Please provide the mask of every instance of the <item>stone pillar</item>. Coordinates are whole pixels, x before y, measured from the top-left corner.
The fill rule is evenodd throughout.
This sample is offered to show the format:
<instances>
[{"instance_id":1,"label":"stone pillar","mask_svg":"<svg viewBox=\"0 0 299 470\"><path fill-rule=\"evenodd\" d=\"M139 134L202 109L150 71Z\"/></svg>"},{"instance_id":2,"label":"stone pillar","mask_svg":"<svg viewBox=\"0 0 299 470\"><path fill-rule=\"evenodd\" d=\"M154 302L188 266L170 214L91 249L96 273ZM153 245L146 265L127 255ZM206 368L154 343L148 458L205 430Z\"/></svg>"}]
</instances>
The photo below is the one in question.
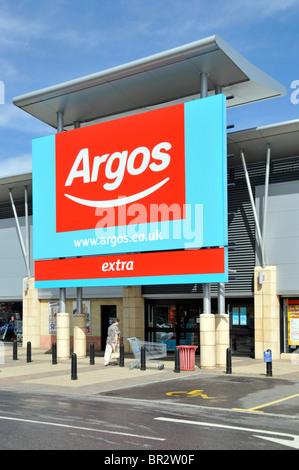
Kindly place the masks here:
<instances>
[{"instance_id":1,"label":"stone pillar","mask_svg":"<svg viewBox=\"0 0 299 470\"><path fill-rule=\"evenodd\" d=\"M57 359L65 360L70 358L70 318L68 313L58 313L57 316Z\"/></svg>"},{"instance_id":2,"label":"stone pillar","mask_svg":"<svg viewBox=\"0 0 299 470\"><path fill-rule=\"evenodd\" d=\"M229 314L215 314L216 332L216 367L226 367L226 351L230 344L229 337Z\"/></svg>"},{"instance_id":3,"label":"stone pillar","mask_svg":"<svg viewBox=\"0 0 299 470\"><path fill-rule=\"evenodd\" d=\"M280 310L279 297L276 293L276 266L268 266L265 268L255 267L254 278L254 313L255 335L255 359L264 359L264 351L271 349L273 359L280 359Z\"/></svg>"},{"instance_id":4,"label":"stone pillar","mask_svg":"<svg viewBox=\"0 0 299 470\"><path fill-rule=\"evenodd\" d=\"M74 342L73 347L73 351L77 356L79 358L85 358L86 356L86 315L84 314L77 314L73 316L74 320L74 333L73 338Z\"/></svg>"},{"instance_id":5,"label":"stone pillar","mask_svg":"<svg viewBox=\"0 0 299 470\"><path fill-rule=\"evenodd\" d=\"M204 313L200 315L200 367L208 369L215 368L216 364L216 343L215 320L215 315L210 313Z\"/></svg>"},{"instance_id":6,"label":"stone pillar","mask_svg":"<svg viewBox=\"0 0 299 470\"><path fill-rule=\"evenodd\" d=\"M123 325L119 325L122 332L124 346L126 352L131 352L129 342L125 339L128 337L136 337L142 340L144 339L144 322L145 324L144 315L145 315L144 308L144 300L141 295L141 286L132 286L128 287L123 287Z\"/></svg>"},{"instance_id":7,"label":"stone pillar","mask_svg":"<svg viewBox=\"0 0 299 470\"><path fill-rule=\"evenodd\" d=\"M25 278L23 281L23 347L27 347L27 342L30 341L32 348L40 348L41 322L40 315L40 302L38 298L38 289L36 289L34 284L35 280L34 278Z\"/></svg>"}]
</instances>

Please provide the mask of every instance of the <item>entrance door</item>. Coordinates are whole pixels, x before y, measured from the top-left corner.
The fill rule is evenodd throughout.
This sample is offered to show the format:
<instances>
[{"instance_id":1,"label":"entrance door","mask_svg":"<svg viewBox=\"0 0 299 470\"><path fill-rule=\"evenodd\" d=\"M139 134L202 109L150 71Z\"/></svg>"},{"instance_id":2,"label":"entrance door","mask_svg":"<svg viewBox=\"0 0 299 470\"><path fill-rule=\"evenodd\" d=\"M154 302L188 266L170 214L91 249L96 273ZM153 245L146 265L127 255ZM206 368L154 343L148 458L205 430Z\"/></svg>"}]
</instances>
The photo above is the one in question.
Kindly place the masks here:
<instances>
[{"instance_id":1,"label":"entrance door","mask_svg":"<svg viewBox=\"0 0 299 470\"><path fill-rule=\"evenodd\" d=\"M174 351L177 345L195 345L199 346L199 315L201 312L200 306L198 301L184 301L166 302L168 301L149 301L147 305L146 337L148 341L159 342L166 343L168 351Z\"/></svg>"},{"instance_id":2,"label":"entrance door","mask_svg":"<svg viewBox=\"0 0 299 470\"><path fill-rule=\"evenodd\" d=\"M183 304L177 304L177 345L194 345L199 346L199 316L201 312L198 304L190 303ZM196 351L199 353L199 350Z\"/></svg>"},{"instance_id":3,"label":"entrance door","mask_svg":"<svg viewBox=\"0 0 299 470\"><path fill-rule=\"evenodd\" d=\"M112 324L113 320L117 315L116 316L117 309L116 305L102 305L101 308L101 350L105 350L106 346L107 331L109 326Z\"/></svg>"},{"instance_id":4,"label":"entrance door","mask_svg":"<svg viewBox=\"0 0 299 470\"><path fill-rule=\"evenodd\" d=\"M240 355L250 355L254 353L254 305L252 299L229 299L228 307L230 316L230 338L232 353Z\"/></svg>"}]
</instances>

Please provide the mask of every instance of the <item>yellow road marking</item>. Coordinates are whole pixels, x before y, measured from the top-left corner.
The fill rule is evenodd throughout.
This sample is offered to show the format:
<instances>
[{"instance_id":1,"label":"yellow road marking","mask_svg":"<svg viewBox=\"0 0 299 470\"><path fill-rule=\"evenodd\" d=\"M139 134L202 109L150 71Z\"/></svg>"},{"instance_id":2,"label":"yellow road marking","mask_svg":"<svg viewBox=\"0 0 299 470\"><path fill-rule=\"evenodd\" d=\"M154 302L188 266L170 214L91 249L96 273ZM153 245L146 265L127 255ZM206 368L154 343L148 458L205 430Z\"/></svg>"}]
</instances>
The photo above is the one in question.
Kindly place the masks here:
<instances>
[{"instance_id":1,"label":"yellow road marking","mask_svg":"<svg viewBox=\"0 0 299 470\"><path fill-rule=\"evenodd\" d=\"M287 397L270 402L265 404L247 409L243 409L245 411L257 411L262 412L264 411L259 411L260 408L264 408L268 406L282 402L299 396L299 393ZM238 408L237 408L232 408L236 410L242 410Z\"/></svg>"},{"instance_id":2,"label":"yellow road marking","mask_svg":"<svg viewBox=\"0 0 299 470\"><path fill-rule=\"evenodd\" d=\"M190 397L200 396L205 399L211 399L216 397L208 397L204 392L203 394L203 390L194 390L189 392L185 391L179 391L167 392L166 395L177 397L185 396Z\"/></svg>"}]
</instances>

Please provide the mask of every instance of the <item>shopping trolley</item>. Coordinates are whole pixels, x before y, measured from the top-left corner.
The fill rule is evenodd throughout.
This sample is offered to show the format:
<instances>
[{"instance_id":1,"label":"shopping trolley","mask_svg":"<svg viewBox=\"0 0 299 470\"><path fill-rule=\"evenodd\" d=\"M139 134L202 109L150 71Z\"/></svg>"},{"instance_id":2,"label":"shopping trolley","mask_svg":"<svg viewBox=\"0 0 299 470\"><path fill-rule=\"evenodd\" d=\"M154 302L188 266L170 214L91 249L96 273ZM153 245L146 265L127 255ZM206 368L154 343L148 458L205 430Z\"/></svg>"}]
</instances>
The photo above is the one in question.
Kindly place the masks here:
<instances>
[{"instance_id":1,"label":"shopping trolley","mask_svg":"<svg viewBox=\"0 0 299 470\"><path fill-rule=\"evenodd\" d=\"M141 357L141 347L144 346L145 348L145 353L146 363L157 366L158 364L158 369L160 370L164 369L164 364L151 360L166 357L166 348L166 344L160 343L149 342L140 340L135 337L131 338L127 338L130 344L135 360L130 363L129 369L139 368Z\"/></svg>"},{"instance_id":2,"label":"shopping trolley","mask_svg":"<svg viewBox=\"0 0 299 470\"><path fill-rule=\"evenodd\" d=\"M9 326L9 323L8 323L4 326L0 327L0 340L4 340L6 336Z\"/></svg>"}]
</instances>

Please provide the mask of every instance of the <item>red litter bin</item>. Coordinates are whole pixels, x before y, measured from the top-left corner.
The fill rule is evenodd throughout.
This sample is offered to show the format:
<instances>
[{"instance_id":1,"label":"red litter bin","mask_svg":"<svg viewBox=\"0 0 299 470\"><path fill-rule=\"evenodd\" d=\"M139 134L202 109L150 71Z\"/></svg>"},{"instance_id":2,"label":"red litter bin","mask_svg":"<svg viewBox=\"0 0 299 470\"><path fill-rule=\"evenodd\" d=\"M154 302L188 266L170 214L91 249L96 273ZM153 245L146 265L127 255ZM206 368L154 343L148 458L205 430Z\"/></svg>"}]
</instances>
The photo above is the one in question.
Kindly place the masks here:
<instances>
[{"instance_id":1,"label":"red litter bin","mask_svg":"<svg viewBox=\"0 0 299 470\"><path fill-rule=\"evenodd\" d=\"M195 352L198 347L199 346L184 345L182 346L177 346L180 352L180 370L195 370Z\"/></svg>"}]
</instances>

